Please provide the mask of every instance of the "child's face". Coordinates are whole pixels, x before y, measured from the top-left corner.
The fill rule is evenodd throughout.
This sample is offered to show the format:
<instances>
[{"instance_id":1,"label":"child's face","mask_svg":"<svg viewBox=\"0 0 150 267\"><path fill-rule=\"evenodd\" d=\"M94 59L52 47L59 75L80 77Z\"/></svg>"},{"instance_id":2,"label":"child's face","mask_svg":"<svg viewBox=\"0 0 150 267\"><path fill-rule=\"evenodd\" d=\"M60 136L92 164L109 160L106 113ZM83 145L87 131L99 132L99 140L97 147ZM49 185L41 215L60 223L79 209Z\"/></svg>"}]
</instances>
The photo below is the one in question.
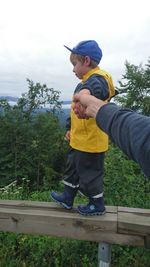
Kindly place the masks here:
<instances>
[{"instance_id":1,"label":"child's face","mask_svg":"<svg viewBox=\"0 0 150 267\"><path fill-rule=\"evenodd\" d=\"M76 58L75 57L72 61L73 69L73 71L78 78L80 79L84 78L83 77L87 72L89 70L87 66L86 62L82 62Z\"/></svg>"}]
</instances>

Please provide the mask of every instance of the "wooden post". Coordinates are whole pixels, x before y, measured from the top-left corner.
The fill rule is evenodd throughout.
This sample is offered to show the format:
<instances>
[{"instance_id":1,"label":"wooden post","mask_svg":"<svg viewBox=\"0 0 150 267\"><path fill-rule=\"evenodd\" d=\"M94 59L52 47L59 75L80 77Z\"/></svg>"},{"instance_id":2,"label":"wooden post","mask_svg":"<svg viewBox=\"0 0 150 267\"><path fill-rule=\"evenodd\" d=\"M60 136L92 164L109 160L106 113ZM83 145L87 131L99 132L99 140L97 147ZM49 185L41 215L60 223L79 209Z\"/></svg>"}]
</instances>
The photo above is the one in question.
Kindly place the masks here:
<instances>
[{"instance_id":1,"label":"wooden post","mask_svg":"<svg viewBox=\"0 0 150 267\"><path fill-rule=\"evenodd\" d=\"M111 245L107 243L99 243L98 248L98 267L110 267L111 265L110 266L111 262Z\"/></svg>"}]
</instances>

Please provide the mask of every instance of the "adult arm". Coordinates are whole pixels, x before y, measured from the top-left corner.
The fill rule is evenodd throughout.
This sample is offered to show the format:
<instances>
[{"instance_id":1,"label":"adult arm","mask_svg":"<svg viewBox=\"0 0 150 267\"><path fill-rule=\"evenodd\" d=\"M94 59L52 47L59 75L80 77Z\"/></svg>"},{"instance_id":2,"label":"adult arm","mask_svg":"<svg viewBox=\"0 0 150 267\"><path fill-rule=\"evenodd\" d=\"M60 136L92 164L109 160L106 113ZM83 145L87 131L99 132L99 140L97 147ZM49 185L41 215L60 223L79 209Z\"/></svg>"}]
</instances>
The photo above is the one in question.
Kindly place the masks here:
<instances>
[{"instance_id":1,"label":"adult arm","mask_svg":"<svg viewBox=\"0 0 150 267\"><path fill-rule=\"evenodd\" d=\"M140 166L143 171L148 178L150 178L150 118L139 114L129 109L121 108L112 103L110 103L102 106L97 113L96 120L98 127L108 134L111 140L120 147L123 152L131 159L135 160Z\"/></svg>"}]
</instances>

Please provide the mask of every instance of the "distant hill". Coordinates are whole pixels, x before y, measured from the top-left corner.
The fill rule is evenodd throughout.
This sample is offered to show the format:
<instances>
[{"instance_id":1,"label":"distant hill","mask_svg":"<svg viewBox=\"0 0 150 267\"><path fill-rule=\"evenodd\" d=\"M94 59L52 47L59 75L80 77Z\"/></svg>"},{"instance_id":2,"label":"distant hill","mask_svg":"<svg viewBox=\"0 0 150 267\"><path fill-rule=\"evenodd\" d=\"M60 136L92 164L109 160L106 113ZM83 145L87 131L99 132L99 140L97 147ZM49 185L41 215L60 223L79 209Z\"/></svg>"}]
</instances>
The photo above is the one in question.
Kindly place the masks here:
<instances>
[{"instance_id":1,"label":"distant hill","mask_svg":"<svg viewBox=\"0 0 150 267\"><path fill-rule=\"evenodd\" d=\"M17 102L19 98L18 97L6 96L0 96L0 99L7 99L5 100L10 101ZM68 105L71 104L71 101L67 100L62 100L62 104L64 105Z\"/></svg>"},{"instance_id":2,"label":"distant hill","mask_svg":"<svg viewBox=\"0 0 150 267\"><path fill-rule=\"evenodd\" d=\"M61 110L63 111L58 115L59 120L61 125L65 127L66 123L66 119L70 116L70 109L65 109L67 108Z\"/></svg>"},{"instance_id":3,"label":"distant hill","mask_svg":"<svg viewBox=\"0 0 150 267\"><path fill-rule=\"evenodd\" d=\"M70 107L71 101L67 100L63 100L65 101L62 101L62 112L59 114L58 115L59 120L62 126L65 126L66 122L66 120L69 116L70 112ZM15 105L15 102L16 104L19 98L10 96L0 96L0 99L3 99L1 100L6 99L10 104L11 105ZM38 109L34 112L37 113L42 112L46 112L47 109L43 108L39 109Z\"/></svg>"},{"instance_id":4,"label":"distant hill","mask_svg":"<svg viewBox=\"0 0 150 267\"><path fill-rule=\"evenodd\" d=\"M72 104L71 103L71 101L67 100L69 101L64 101L66 100L62 101L64 105Z\"/></svg>"},{"instance_id":5,"label":"distant hill","mask_svg":"<svg viewBox=\"0 0 150 267\"><path fill-rule=\"evenodd\" d=\"M17 102L19 98L18 97L6 96L0 96L0 99L6 99L8 101Z\"/></svg>"}]
</instances>

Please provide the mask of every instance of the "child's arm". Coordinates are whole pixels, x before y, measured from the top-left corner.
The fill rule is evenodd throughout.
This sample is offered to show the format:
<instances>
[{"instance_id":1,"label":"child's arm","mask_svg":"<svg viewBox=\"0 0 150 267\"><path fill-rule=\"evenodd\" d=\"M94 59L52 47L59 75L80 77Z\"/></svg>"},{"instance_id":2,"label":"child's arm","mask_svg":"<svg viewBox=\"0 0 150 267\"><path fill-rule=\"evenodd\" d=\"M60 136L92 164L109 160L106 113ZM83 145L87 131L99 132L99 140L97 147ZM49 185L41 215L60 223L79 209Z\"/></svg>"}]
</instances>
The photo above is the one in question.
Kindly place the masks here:
<instances>
[{"instance_id":1,"label":"child's arm","mask_svg":"<svg viewBox=\"0 0 150 267\"><path fill-rule=\"evenodd\" d=\"M66 120L66 132L65 136L66 140L70 141L70 134L71 124L71 120L70 115Z\"/></svg>"},{"instance_id":2,"label":"child's arm","mask_svg":"<svg viewBox=\"0 0 150 267\"><path fill-rule=\"evenodd\" d=\"M109 89L107 81L101 76L99 75L94 75L90 77L86 82L78 84L81 86L78 86L76 91L74 92L77 93L82 92L90 94L94 96L99 99L104 100L108 99L109 97Z\"/></svg>"},{"instance_id":3,"label":"child's arm","mask_svg":"<svg viewBox=\"0 0 150 267\"><path fill-rule=\"evenodd\" d=\"M70 131L69 129L66 133L65 138L67 141L70 141Z\"/></svg>"}]
</instances>

